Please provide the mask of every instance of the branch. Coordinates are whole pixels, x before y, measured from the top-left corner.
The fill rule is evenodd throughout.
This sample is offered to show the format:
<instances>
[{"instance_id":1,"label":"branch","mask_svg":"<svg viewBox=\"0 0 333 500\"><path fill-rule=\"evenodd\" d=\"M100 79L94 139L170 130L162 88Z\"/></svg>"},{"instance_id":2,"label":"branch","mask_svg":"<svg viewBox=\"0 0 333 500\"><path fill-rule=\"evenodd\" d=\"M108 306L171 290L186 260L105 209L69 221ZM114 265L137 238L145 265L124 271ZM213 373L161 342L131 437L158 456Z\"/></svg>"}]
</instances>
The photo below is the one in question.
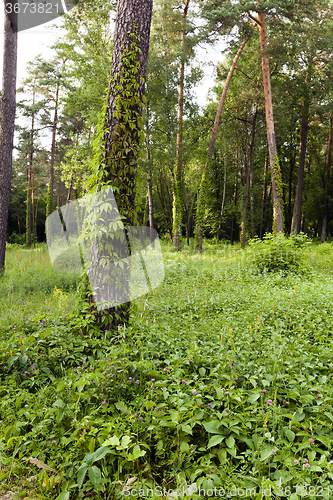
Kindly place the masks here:
<instances>
[{"instance_id":1,"label":"branch","mask_svg":"<svg viewBox=\"0 0 333 500\"><path fill-rule=\"evenodd\" d=\"M261 22L256 18L253 16L248 12L247 11L248 16L253 20L260 26L262 26Z\"/></svg>"}]
</instances>

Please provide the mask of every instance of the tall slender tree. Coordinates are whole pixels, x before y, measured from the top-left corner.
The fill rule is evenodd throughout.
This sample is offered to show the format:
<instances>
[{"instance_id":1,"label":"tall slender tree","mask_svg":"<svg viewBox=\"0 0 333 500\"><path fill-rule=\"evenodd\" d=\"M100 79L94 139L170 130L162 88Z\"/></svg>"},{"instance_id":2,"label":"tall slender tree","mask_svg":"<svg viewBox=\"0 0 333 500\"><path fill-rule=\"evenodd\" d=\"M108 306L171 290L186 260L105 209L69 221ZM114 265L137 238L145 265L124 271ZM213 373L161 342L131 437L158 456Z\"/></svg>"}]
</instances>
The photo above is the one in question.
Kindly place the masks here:
<instances>
[{"instance_id":1,"label":"tall slender tree","mask_svg":"<svg viewBox=\"0 0 333 500\"><path fill-rule=\"evenodd\" d=\"M16 100L17 53L18 14L14 10L15 0L10 0L4 3L4 46L3 69L3 79L1 100L0 107L0 274L4 273L7 227L11 179L12 159L14 131Z\"/></svg>"}]
</instances>

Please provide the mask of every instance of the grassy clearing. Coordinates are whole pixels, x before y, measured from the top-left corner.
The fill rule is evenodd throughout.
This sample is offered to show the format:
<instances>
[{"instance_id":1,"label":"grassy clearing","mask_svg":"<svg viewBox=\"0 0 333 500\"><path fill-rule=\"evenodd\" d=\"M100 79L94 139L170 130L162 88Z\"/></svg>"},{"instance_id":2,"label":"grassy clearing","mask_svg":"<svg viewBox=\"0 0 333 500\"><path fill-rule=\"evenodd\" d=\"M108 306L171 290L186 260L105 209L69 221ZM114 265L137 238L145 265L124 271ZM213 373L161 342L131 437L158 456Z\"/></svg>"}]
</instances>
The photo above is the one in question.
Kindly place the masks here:
<instances>
[{"instance_id":1,"label":"grassy clearing","mask_svg":"<svg viewBox=\"0 0 333 500\"><path fill-rule=\"evenodd\" d=\"M129 498L139 498L134 492L151 490L156 498L172 498L162 491L179 488L186 498L220 497L240 488L255 489L256 498L266 498L262 491L271 492L270 498L329 498L329 487L333 488L333 463L331 453L333 413L332 358L332 292L333 248L331 244L309 246L306 251L307 272L303 274L256 274L252 254L232 247L205 242L203 254L194 253L193 246L180 253L175 253L167 242L162 245L167 277L159 288L134 302L130 327L105 338L96 327L75 315L75 277L52 272L45 247L38 251L13 249L8 252L8 275L0 282L2 340L0 344L0 456L2 464L1 489L34 491L32 498L64 500L82 498L122 498L127 483ZM202 492L215 488L213 496ZM30 456L41 462L29 462Z\"/></svg>"}]
</instances>

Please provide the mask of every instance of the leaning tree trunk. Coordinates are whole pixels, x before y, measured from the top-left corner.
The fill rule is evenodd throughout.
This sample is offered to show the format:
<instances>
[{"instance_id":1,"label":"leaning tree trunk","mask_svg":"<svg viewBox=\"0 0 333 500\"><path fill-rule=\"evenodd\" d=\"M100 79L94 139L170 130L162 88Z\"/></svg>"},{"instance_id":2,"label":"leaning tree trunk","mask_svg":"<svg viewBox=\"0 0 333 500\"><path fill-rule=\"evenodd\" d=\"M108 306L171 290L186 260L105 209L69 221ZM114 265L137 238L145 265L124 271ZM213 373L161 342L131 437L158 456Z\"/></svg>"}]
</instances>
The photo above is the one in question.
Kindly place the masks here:
<instances>
[{"instance_id":1,"label":"leaning tree trunk","mask_svg":"<svg viewBox=\"0 0 333 500\"><path fill-rule=\"evenodd\" d=\"M303 103L303 114L301 122L300 144L299 157L298 178L295 201L290 234L294 233L299 234L301 227L302 203L302 195L303 187L304 171L306 155L307 141L308 132L309 106L309 98L310 97L306 96Z\"/></svg>"},{"instance_id":2,"label":"leaning tree trunk","mask_svg":"<svg viewBox=\"0 0 333 500\"><path fill-rule=\"evenodd\" d=\"M106 114L105 149L102 153L101 164L101 181L114 187L114 193L120 215L122 216L125 227L135 225L139 222L135 205L135 192L137 172L137 158L142 146L142 114L144 87L148 56L152 8L153 0L118 0L115 25L111 74ZM97 315L97 322L102 323L105 330L115 330L121 325L128 323L129 318L130 302L122 304L99 311ZM93 249L90 254L96 263L96 256Z\"/></svg>"},{"instance_id":3,"label":"leaning tree trunk","mask_svg":"<svg viewBox=\"0 0 333 500\"><path fill-rule=\"evenodd\" d=\"M14 130L16 101L17 50L18 14L13 11L17 0L9 0L5 2L4 23L4 44L2 93L0 107L0 213L0 274L4 274L5 262L6 240L8 221L9 202L10 194ZM9 4L12 9L7 9ZM11 10L10 14L7 10Z\"/></svg>"},{"instance_id":4,"label":"leaning tree trunk","mask_svg":"<svg viewBox=\"0 0 333 500\"><path fill-rule=\"evenodd\" d=\"M212 132L212 135L210 143L204 172L201 181L199 189L199 194L197 203L196 220L196 228L203 223L204 204L206 176L208 170L215 145L217 134L219 124L224 105L225 100L232 76L241 53L246 44L249 39L245 39L242 43L237 52L235 56L229 71L222 93L219 104L216 114Z\"/></svg>"},{"instance_id":5,"label":"leaning tree trunk","mask_svg":"<svg viewBox=\"0 0 333 500\"><path fill-rule=\"evenodd\" d=\"M274 123L271 86L268 54L267 35L265 23L265 15L263 11L258 11L258 19L249 14L249 15L259 26L260 41L262 64L262 69L264 92L265 101L266 123L268 144L272 184L273 202L273 233L283 233L283 218L282 203L281 199L282 195L282 183L280 170L277 153Z\"/></svg>"},{"instance_id":6,"label":"leaning tree trunk","mask_svg":"<svg viewBox=\"0 0 333 500\"><path fill-rule=\"evenodd\" d=\"M220 242L221 236L222 224L224 211L225 199L226 190L227 176L226 160L225 139L224 142L224 176L223 195L219 223L217 237Z\"/></svg>"},{"instance_id":7,"label":"leaning tree trunk","mask_svg":"<svg viewBox=\"0 0 333 500\"><path fill-rule=\"evenodd\" d=\"M330 127L328 144L328 148L326 166L325 194L324 201L324 212L322 228L321 242L324 243L327 239L328 212L329 192L330 179L331 157L333 138L333 117L330 117Z\"/></svg>"}]
</instances>

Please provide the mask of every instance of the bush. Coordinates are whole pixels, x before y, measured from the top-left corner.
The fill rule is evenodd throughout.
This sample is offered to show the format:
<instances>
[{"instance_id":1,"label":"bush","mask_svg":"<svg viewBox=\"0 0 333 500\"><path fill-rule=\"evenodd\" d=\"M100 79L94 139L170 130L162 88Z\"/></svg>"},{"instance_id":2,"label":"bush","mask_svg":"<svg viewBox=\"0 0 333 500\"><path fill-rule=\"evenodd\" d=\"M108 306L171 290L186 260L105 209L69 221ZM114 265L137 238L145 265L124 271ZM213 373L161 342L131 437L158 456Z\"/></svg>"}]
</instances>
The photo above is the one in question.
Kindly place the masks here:
<instances>
[{"instance_id":1,"label":"bush","mask_svg":"<svg viewBox=\"0 0 333 500\"><path fill-rule=\"evenodd\" d=\"M26 244L26 234L16 234L14 231L12 234L7 237L7 243L11 244L12 245L25 246Z\"/></svg>"},{"instance_id":2,"label":"bush","mask_svg":"<svg viewBox=\"0 0 333 500\"><path fill-rule=\"evenodd\" d=\"M270 233L266 233L261 241L258 237L249 241L250 248L254 255L254 262L256 267L259 272L283 272L283 274L290 272L298 273L305 271L303 256L303 250L309 242L307 235L301 233L288 238L282 234L274 235Z\"/></svg>"}]
</instances>

